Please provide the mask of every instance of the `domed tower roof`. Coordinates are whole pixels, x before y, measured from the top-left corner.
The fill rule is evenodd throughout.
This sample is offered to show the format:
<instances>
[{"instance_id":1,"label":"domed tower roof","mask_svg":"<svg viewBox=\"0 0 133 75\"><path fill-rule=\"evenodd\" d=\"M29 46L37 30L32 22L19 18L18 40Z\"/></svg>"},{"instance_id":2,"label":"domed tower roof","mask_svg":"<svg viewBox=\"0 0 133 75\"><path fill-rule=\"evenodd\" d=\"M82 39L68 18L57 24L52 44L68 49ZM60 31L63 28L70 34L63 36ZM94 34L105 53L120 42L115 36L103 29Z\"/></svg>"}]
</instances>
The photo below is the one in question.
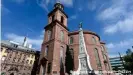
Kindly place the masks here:
<instances>
[{"instance_id":1,"label":"domed tower roof","mask_svg":"<svg viewBox=\"0 0 133 75\"><path fill-rule=\"evenodd\" d=\"M62 10L64 10L64 8L63 3L62 5L59 1L55 3L54 8L58 8Z\"/></svg>"},{"instance_id":2,"label":"domed tower roof","mask_svg":"<svg viewBox=\"0 0 133 75\"><path fill-rule=\"evenodd\" d=\"M67 14L64 12L64 8L63 4L59 3L61 2L57 2L54 4L54 8L49 14L48 12L48 16L52 15L54 13L58 10L59 10L68 18Z\"/></svg>"}]
</instances>

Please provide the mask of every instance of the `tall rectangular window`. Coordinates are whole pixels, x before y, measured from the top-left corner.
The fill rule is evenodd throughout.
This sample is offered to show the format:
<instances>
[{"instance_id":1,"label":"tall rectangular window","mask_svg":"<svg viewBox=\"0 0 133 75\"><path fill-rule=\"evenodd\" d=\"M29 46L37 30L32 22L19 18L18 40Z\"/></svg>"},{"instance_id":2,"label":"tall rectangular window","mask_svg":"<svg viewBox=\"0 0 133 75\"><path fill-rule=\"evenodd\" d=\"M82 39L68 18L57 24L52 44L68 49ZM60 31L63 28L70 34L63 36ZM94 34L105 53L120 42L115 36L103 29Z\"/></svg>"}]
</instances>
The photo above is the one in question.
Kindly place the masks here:
<instances>
[{"instance_id":1,"label":"tall rectangular window","mask_svg":"<svg viewBox=\"0 0 133 75\"><path fill-rule=\"evenodd\" d=\"M48 54L48 46L46 46L45 51L45 55L47 58Z\"/></svg>"},{"instance_id":2,"label":"tall rectangular window","mask_svg":"<svg viewBox=\"0 0 133 75\"><path fill-rule=\"evenodd\" d=\"M63 64L64 56L63 58L64 53L63 55L64 51L64 49L61 45L60 56L60 69L61 71L64 67Z\"/></svg>"},{"instance_id":3,"label":"tall rectangular window","mask_svg":"<svg viewBox=\"0 0 133 75\"><path fill-rule=\"evenodd\" d=\"M61 16L61 21L62 25L64 22L64 18L65 17Z\"/></svg>"},{"instance_id":4,"label":"tall rectangular window","mask_svg":"<svg viewBox=\"0 0 133 75\"><path fill-rule=\"evenodd\" d=\"M48 66L47 73L50 73L51 71L51 63L48 63Z\"/></svg>"},{"instance_id":5,"label":"tall rectangular window","mask_svg":"<svg viewBox=\"0 0 133 75\"><path fill-rule=\"evenodd\" d=\"M72 44L73 44L73 37L70 37L70 39L69 43Z\"/></svg>"},{"instance_id":6,"label":"tall rectangular window","mask_svg":"<svg viewBox=\"0 0 133 75\"><path fill-rule=\"evenodd\" d=\"M99 67L101 67L101 64L98 51L95 47L94 52L95 52L95 56L98 68Z\"/></svg>"},{"instance_id":7,"label":"tall rectangular window","mask_svg":"<svg viewBox=\"0 0 133 75\"><path fill-rule=\"evenodd\" d=\"M96 44L97 41L96 40L93 36L92 39L93 44Z\"/></svg>"},{"instance_id":8,"label":"tall rectangular window","mask_svg":"<svg viewBox=\"0 0 133 75\"><path fill-rule=\"evenodd\" d=\"M52 23L54 20L55 14L54 16L53 14L52 19Z\"/></svg>"},{"instance_id":9,"label":"tall rectangular window","mask_svg":"<svg viewBox=\"0 0 133 75\"><path fill-rule=\"evenodd\" d=\"M62 30L60 34L61 39L62 43L64 40L64 32Z\"/></svg>"},{"instance_id":10,"label":"tall rectangular window","mask_svg":"<svg viewBox=\"0 0 133 75\"><path fill-rule=\"evenodd\" d=\"M30 64L32 64L33 63L31 59Z\"/></svg>"},{"instance_id":11,"label":"tall rectangular window","mask_svg":"<svg viewBox=\"0 0 133 75\"><path fill-rule=\"evenodd\" d=\"M45 66L42 66L42 75L45 75Z\"/></svg>"},{"instance_id":12,"label":"tall rectangular window","mask_svg":"<svg viewBox=\"0 0 133 75\"><path fill-rule=\"evenodd\" d=\"M105 60L104 55L104 50L103 46L101 46L101 50L104 61Z\"/></svg>"},{"instance_id":13,"label":"tall rectangular window","mask_svg":"<svg viewBox=\"0 0 133 75\"><path fill-rule=\"evenodd\" d=\"M50 33L53 33L49 30L46 32L48 32L47 36L48 34L48 42L51 38L52 34Z\"/></svg>"}]
</instances>

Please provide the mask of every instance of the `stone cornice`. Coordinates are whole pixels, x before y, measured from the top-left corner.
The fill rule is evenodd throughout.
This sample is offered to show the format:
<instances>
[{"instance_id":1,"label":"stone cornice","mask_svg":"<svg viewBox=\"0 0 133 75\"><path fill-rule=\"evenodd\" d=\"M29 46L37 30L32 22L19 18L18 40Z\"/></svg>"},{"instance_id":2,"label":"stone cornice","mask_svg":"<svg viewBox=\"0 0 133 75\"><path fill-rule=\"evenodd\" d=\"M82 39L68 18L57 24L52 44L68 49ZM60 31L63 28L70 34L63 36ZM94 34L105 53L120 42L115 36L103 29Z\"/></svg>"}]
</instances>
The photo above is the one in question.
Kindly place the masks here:
<instances>
[{"instance_id":1,"label":"stone cornice","mask_svg":"<svg viewBox=\"0 0 133 75\"><path fill-rule=\"evenodd\" d=\"M8 48L12 50L16 50L25 52L30 53L36 53L36 51L34 50L30 50L26 49L28 50L17 48L14 47L1 43L1 46Z\"/></svg>"},{"instance_id":2,"label":"stone cornice","mask_svg":"<svg viewBox=\"0 0 133 75\"><path fill-rule=\"evenodd\" d=\"M91 46L97 46L101 47L101 45L91 44L84 43L88 46L88 45ZM72 46L78 45L80 44L69 44L67 45Z\"/></svg>"},{"instance_id":3,"label":"stone cornice","mask_svg":"<svg viewBox=\"0 0 133 75\"><path fill-rule=\"evenodd\" d=\"M59 8L55 8L55 9L51 11L48 15L48 17L58 10L59 10L68 18L67 14L61 9Z\"/></svg>"},{"instance_id":4,"label":"stone cornice","mask_svg":"<svg viewBox=\"0 0 133 75\"><path fill-rule=\"evenodd\" d=\"M101 41L99 42L102 44L107 44L105 42Z\"/></svg>"},{"instance_id":5,"label":"stone cornice","mask_svg":"<svg viewBox=\"0 0 133 75\"><path fill-rule=\"evenodd\" d=\"M46 45L54 41L57 41L61 43L62 44L66 45L66 43L65 42L61 42L61 40L56 39L52 39L50 40L42 43L43 46L45 44Z\"/></svg>"},{"instance_id":6,"label":"stone cornice","mask_svg":"<svg viewBox=\"0 0 133 75\"><path fill-rule=\"evenodd\" d=\"M94 32L85 30L83 30L83 33L86 34L91 34L97 36L99 39L100 41L100 39L99 35ZM67 35L71 36L69 35L74 35L79 34L79 31L75 31L73 32L68 32L70 33Z\"/></svg>"},{"instance_id":7,"label":"stone cornice","mask_svg":"<svg viewBox=\"0 0 133 75\"><path fill-rule=\"evenodd\" d=\"M58 24L59 22L59 25L63 26L65 29L69 31L69 29L63 24L59 21L58 20L54 20L54 21L44 27L44 29L55 26L57 22Z\"/></svg>"}]
</instances>

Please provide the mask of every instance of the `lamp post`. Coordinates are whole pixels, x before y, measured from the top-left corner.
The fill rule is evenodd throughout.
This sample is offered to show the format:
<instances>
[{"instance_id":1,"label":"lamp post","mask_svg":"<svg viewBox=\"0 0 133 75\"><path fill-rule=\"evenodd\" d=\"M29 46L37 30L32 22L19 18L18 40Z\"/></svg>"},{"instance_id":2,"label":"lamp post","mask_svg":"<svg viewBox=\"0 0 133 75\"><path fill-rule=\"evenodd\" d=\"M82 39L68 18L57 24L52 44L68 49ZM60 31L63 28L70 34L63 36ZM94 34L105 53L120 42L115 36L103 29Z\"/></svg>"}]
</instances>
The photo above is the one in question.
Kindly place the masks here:
<instances>
[{"instance_id":1,"label":"lamp post","mask_svg":"<svg viewBox=\"0 0 133 75\"><path fill-rule=\"evenodd\" d=\"M125 70L124 62L122 57L120 53L121 52L118 52L120 57L120 59L122 62L124 68Z\"/></svg>"}]
</instances>

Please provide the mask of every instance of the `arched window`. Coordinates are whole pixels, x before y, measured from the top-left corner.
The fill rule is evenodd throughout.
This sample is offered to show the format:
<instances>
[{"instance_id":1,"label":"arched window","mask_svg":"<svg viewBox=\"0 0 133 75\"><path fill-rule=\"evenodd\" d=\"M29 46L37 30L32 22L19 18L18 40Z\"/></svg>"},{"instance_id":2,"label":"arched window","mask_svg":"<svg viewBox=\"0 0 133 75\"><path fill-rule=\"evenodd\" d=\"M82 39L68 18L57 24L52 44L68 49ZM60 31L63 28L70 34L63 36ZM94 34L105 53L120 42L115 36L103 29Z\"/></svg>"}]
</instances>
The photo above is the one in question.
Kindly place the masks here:
<instances>
[{"instance_id":1,"label":"arched window","mask_svg":"<svg viewBox=\"0 0 133 75\"><path fill-rule=\"evenodd\" d=\"M54 20L55 14L54 16L53 14L52 19L52 23Z\"/></svg>"},{"instance_id":2,"label":"arched window","mask_svg":"<svg viewBox=\"0 0 133 75\"><path fill-rule=\"evenodd\" d=\"M73 59L74 57L74 52L72 48L69 50L72 56Z\"/></svg>"},{"instance_id":3,"label":"arched window","mask_svg":"<svg viewBox=\"0 0 133 75\"><path fill-rule=\"evenodd\" d=\"M107 57L104 53L104 58L107 62Z\"/></svg>"},{"instance_id":4,"label":"arched window","mask_svg":"<svg viewBox=\"0 0 133 75\"><path fill-rule=\"evenodd\" d=\"M52 31L48 30L48 42L50 40L51 36L51 32Z\"/></svg>"},{"instance_id":5,"label":"arched window","mask_svg":"<svg viewBox=\"0 0 133 75\"><path fill-rule=\"evenodd\" d=\"M47 68L47 73L50 73L51 71L51 63L48 63L48 68L47 66L48 70Z\"/></svg>"},{"instance_id":6,"label":"arched window","mask_svg":"<svg viewBox=\"0 0 133 75\"><path fill-rule=\"evenodd\" d=\"M2 72L1 75L6 75L5 72Z\"/></svg>"},{"instance_id":7,"label":"arched window","mask_svg":"<svg viewBox=\"0 0 133 75\"><path fill-rule=\"evenodd\" d=\"M45 75L45 66L42 65L42 75Z\"/></svg>"},{"instance_id":8,"label":"arched window","mask_svg":"<svg viewBox=\"0 0 133 75\"><path fill-rule=\"evenodd\" d=\"M101 46L102 50L103 52L104 50L104 46Z\"/></svg>"},{"instance_id":9,"label":"arched window","mask_svg":"<svg viewBox=\"0 0 133 75\"><path fill-rule=\"evenodd\" d=\"M93 36L92 39L93 44L96 44L96 40Z\"/></svg>"},{"instance_id":10,"label":"arched window","mask_svg":"<svg viewBox=\"0 0 133 75\"><path fill-rule=\"evenodd\" d=\"M26 60L26 63L29 64L29 60Z\"/></svg>"},{"instance_id":11,"label":"arched window","mask_svg":"<svg viewBox=\"0 0 133 75\"><path fill-rule=\"evenodd\" d=\"M2 53L3 49L1 46L1 51Z\"/></svg>"},{"instance_id":12,"label":"arched window","mask_svg":"<svg viewBox=\"0 0 133 75\"><path fill-rule=\"evenodd\" d=\"M71 45L73 42L73 37L70 37L70 41L69 41Z\"/></svg>"},{"instance_id":13,"label":"arched window","mask_svg":"<svg viewBox=\"0 0 133 75\"><path fill-rule=\"evenodd\" d=\"M105 56L104 52L104 48L105 47L101 46L102 55L104 60L105 60L105 57L104 54Z\"/></svg>"},{"instance_id":14,"label":"arched window","mask_svg":"<svg viewBox=\"0 0 133 75\"><path fill-rule=\"evenodd\" d=\"M1 60L4 61L5 61L6 57L5 55L3 56L2 56Z\"/></svg>"},{"instance_id":15,"label":"arched window","mask_svg":"<svg viewBox=\"0 0 133 75\"><path fill-rule=\"evenodd\" d=\"M63 51L64 49L61 45L60 54L60 59L63 59Z\"/></svg>"},{"instance_id":16,"label":"arched window","mask_svg":"<svg viewBox=\"0 0 133 75\"><path fill-rule=\"evenodd\" d=\"M46 46L45 51L45 55L47 58L48 54L48 46Z\"/></svg>"},{"instance_id":17,"label":"arched window","mask_svg":"<svg viewBox=\"0 0 133 75\"><path fill-rule=\"evenodd\" d=\"M60 54L60 68L63 68L63 55L64 49L61 45Z\"/></svg>"},{"instance_id":18,"label":"arched window","mask_svg":"<svg viewBox=\"0 0 133 75\"><path fill-rule=\"evenodd\" d=\"M9 74L12 75L14 75L14 73ZM24 74L23 73L23 75L24 75Z\"/></svg>"},{"instance_id":19,"label":"arched window","mask_svg":"<svg viewBox=\"0 0 133 75\"><path fill-rule=\"evenodd\" d=\"M61 16L61 21L62 25L64 22L64 18L65 17Z\"/></svg>"},{"instance_id":20,"label":"arched window","mask_svg":"<svg viewBox=\"0 0 133 75\"><path fill-rule=\"evenodd\" d=\"M95 47L94 52L97 64L98 67L101 67L100 57L99 56L98 49L96 48Z\"/></svg>"},{"instance_id":21,"label":"arched window","mask_svg":"<svg viewBox=\"0 0 133 75\"><path fill-rule=\"evenodd\" d=\"M64 41L64 33L65 32L61 31L61 36L60 34L61 38L61 41Z\"/></svg>"},{"instance_id":22,"label":"arched window","mask_svg":"<svg viewBox=\"0 0 133 75\"><path fill-rule=\"evenodd\" d=\"M31 65L33 63L31 59L30 62Z\"/></svg>"}]
</instances>

